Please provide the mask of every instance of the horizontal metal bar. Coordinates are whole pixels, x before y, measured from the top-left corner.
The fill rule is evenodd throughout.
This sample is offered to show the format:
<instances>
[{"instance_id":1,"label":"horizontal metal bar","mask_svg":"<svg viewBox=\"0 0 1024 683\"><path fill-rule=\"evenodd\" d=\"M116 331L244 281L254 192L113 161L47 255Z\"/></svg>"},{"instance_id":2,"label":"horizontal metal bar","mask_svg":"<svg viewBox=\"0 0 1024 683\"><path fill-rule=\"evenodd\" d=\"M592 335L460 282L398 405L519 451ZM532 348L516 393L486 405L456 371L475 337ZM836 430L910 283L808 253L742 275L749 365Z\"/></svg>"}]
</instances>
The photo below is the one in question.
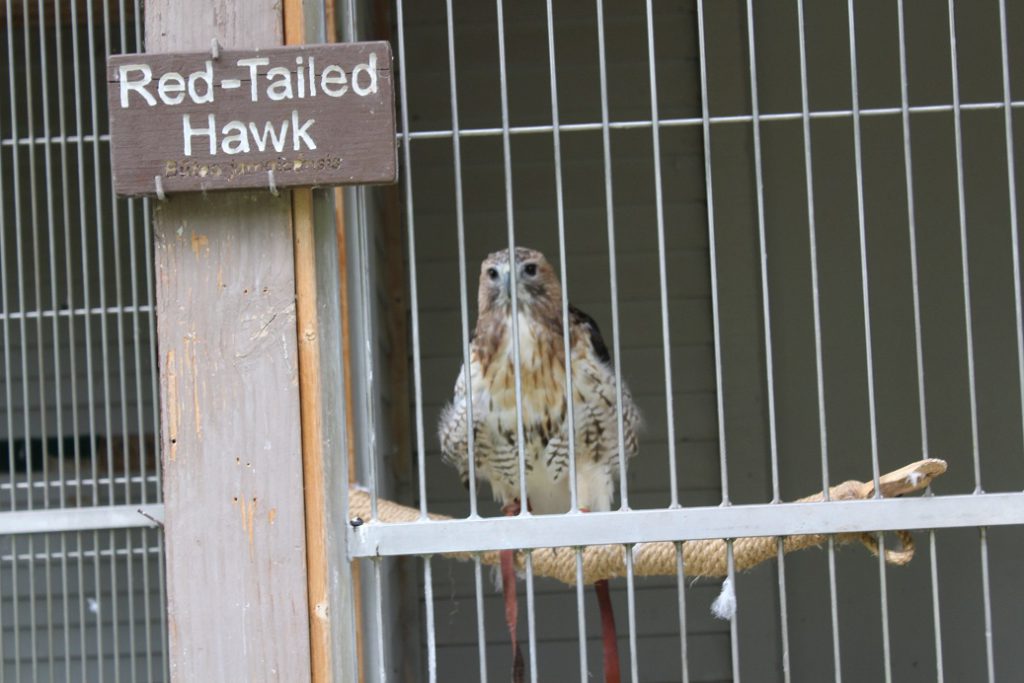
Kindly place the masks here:
<instances>
[{"instance_id":1,"label":"horizontal metal bar","mask_svg":"<svg viewBox=\"0 0 1024 683\"><path fill-rule=\"evenodd\" d=\"M160 503L146 505L130 505L49 509L0 513L0 535L47 533L74 531L152 527L163 526L164 506Z\"/></svg>"},{"instance_id":2,"label":"horizontal metal bar","mask_svg":"<svg viewBox=\"0 0 1024 683\"><path fill-rule=\"evenodd\" d=\"M122 485L126 483L158 483L158 478L154 475L149 475L144 478L140 476L134 476L127 478L121 476L112 478L106 477L101 477L96 480L89 478L77 479L34 480L30 485L28 481L19 481L12 484L8 482L0 483L0 491L6 491L12 488L19 490L34 489L41 489L46 487L55 488L68 488L97 486Z\"/></svg>"},{"instance_id":3,"label":"horizontal metal bar","mask_svg":"<svg viewBox=\"0 0 1024 683\"><path fill-rule=\"evenodd\" d=\"M104 308L99 307L53 310L43 310L0 312L0 320L13 320L60 317L83 316L87 315L148 313L153 311L153 307L149 305L130 306L112 306Z\"/></svg>"},{"instance_id":4,"label":"horizontal metal bar","mask_svg":"<svg viewBox=\"0 0 1024 683\"><path fill-rule=\"evenodd\" d=\"M56 551L46 552L22 553L15 554L9 553L0 555L0 564L8 564L13 561L24 562L39 562L49 560L54 561L62 559L75 560L114 557L143 556L158 556L163 552L159 544L148 547L104 549L100 550L71 550L64 552Z\"/></svg>"},{"instance_id":5,"label":"horizontal metal bar","mask_svg":"<svg viewBox=\"0 0 1024 683\"><path fill-rule=\"evenodd\" d=\"M80 142L87 143L95 143L97 140L97 135L90 135L81 136L73 135L68 136L32 137L19 137L16 141L19 146L54 144L76 144ZM14 138L5 138L0 141L0 145L5 146L12 146L16 143ZM110 134L101 134L98 138L99 142L110 142Z\"/></svg>"},{"instance_id":6,"label":"horizontal metal bar","mask_svg":"<svg viewBox=\"0 0 1024 683\"><path fill-rule=\"evenodd\" d=\"M350 534L350 553L352 557L388 556L530 548L597 545L760 536L772 536L1010 525L1024 524L1024 493L1003 493L829 502L699 507L576 514L433 521L394 524L371 522L355 527Z\"/></svg>"},{"instance_id":7,"label":"horizontal metal bar","mask_svg":"<svg viewBox=\"0 0 1024 683\"><path fill-rule=\"evenodd\" d=\"M423 139L438 139L451 138L454 133L450 130L429 130L425 131L413 131L407 134L397 133L396 138ZM575 124L558 124L559 132L591 132L603 130L601 121ZM658 119L658 127L698 126L703 124L703 118L699 117ZM550 124L527 126L510 126L508 132L514 135L551 133L555 127ZM459 137L485 137L502 135L503 129L499 127L459 129ZM803 119L803 112L758 114L758 122L787 121L798 121ZM809 113L809 119L825 119L854 118L853 110L822 110ZM712 116L708 118L711 124L736 123L750 123L755 119L750 113L740 115ZM862 117L903 115L903 107L860 109L858 113ZM954 104L910 106L909 113L948 113L954 111ZM1002 102L965 103L959 106L960 111L1003 110L1006 105ZM649 120L609 122L608 127L615 130L652 128L653 122ZM1011 101L1011 108L1024 109L1024 101Z\"/></svg>"}]
</instances>

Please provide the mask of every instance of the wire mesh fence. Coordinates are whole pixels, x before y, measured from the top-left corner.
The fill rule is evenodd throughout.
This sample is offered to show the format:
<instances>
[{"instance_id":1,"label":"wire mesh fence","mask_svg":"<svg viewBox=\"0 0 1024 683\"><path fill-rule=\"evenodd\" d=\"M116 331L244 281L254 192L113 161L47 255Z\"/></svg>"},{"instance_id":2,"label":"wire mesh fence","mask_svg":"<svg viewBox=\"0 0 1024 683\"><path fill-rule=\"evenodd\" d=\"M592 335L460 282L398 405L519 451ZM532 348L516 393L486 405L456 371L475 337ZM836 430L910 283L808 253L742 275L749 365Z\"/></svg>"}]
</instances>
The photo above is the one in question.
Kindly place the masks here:
<instances>
[{"instance_id":1,"label":"wire mesh fence","mask_svg":"<svg viewBox=\"0 0 1024 683\"><path fill-rule=\"evenodd\" d=\"M105 95L105 57L111 53L141 51L141 4L136 2L33 2L8 0L3 7L4 103L0 116L0 344L2 348L2 390L0 408L0 507L30 517L5 518L0 555L2 681L161 680L166 677L162 539L155 529L95 529L91 508L110 518L141 518L135 510L161 501L155 415L157 402L156 349L152 303L153 280L148 202L116 199L111 188ZM59 516L64 533L24 534L24 527L45 528ZM82 515L60 515L65 510L84 509ZM141 526L112 520L112 526Z\"/></svg>"},{"instance_id":2,"label":"wire mesh fence","mask_svg":"<svg viewBox=\"0 0 1024 683\"><path fill-rule=\"evenodd\" d=\"M1024 104L1020 9L1011 3L702 0L638 5L448 2L439 7L397 1L387 19L382 5L343 3L346 38L391 26L398 66L405 262L398 267L383 226L388 206L369 190L350 191L353 327L361 480L369 486L371 513L349 533L350 550L363 561L365 673L374 680L483 680L506 677L510 660L503 603L481 554L489 550L562 547L577 571L575 589L536 575L542 554L521 556L524 672L533 680L595 676L602 668L601 612L584 590L586 544L622 546L625 578L612 583L622 669L630 680L997 680L1018 671L1020 529L1024 368L1016 165ZM154 415L158 396L147 202L115 200L108 179L103 57L140 48L141 7L129 2L6 2L3 27L6 106L0 108L0 324L3 376L0 416L0 507L52 520L64 509L114 508L122 516L161 499ZM545 253L563 291L552 316L562 349L573 344L571 301L600 324L613 388L615 511L587 513L575 453L587 443L568 411L564 515L531 513L535 457L520 416L510 443L521 507L514 519L504 519L476 456L485 438L467 429L467 491L442 458L434 433L462 364L473 362L477 264L489 254L520 245ZM151 680L166 677L161 536L154 529L75 530L3 536L0 554L1 680ZM723 538L778 535L776 564L738 573L734 543L725 548L725 580L689 578L681 544L670 576L639 576L641 541L703 539L712 529ZM782 504L851 478L879 483L882 473L927 456L945 458L951 469L922 500ZM785 535L903 528L923 528L917 562L896 570L882 559L893 544L877 534L878 559L824 541L824 552L783 556ZM523 356L532 353L530 320L509 316L512 411L524 415ZM644 418L639 457L626 463L625 385ZM421 518L404 526L377 523L384 496L411 503ZM408 340L387 303L408 300ZM467 425L486 417L490 406L469 401ZM735 595L736 611L710 612L722 593ZM569 404L579 377L559 366ZM465 564L438 557L444 551L468 554ZM458 518L429 522L427 511Z\"/></svg>"}]
</instances>

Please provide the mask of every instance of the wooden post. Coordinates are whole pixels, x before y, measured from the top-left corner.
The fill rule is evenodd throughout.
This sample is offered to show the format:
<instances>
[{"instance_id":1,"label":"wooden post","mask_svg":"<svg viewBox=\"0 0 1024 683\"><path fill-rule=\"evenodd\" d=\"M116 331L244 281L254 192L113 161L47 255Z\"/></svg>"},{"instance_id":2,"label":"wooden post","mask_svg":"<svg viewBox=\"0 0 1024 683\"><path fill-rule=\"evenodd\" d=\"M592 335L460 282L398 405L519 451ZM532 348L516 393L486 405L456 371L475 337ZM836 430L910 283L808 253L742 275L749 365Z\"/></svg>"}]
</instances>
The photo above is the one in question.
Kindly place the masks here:
<instances>
[{"instance_id":1,"label":"wooden post","mask_svg":"<svg viewBox=\"0 0 1024 683\"><path fill-rule=\"evenodd\" d=\"M355 564L346 559L347 496L352 458L351 442L350 395L346 392L347 356L343 349L348 332L343 312L345 301L342 249L344 234L343 192L339 189L313 191L305 188L292 191L301 418L307 552L307 579L312 683L353 683L362 678L359 670L358 583L352 580ZM284 0L285 43L291 45L333 42L332 24L325 24L320 0Z\"/></svg>"},{"instance_id":2,"label":"wooden post","mask_svg":"<svg viewBox=\"0 0 1024 683\"><path fill-rule=\"evenodd\" d=\"M173 681L302 681L310 679L310 661L296 331L294 260L289 195L273 196L269 191L176 196L154 205L164 484L170 670ZM215 37L225 49L275 46L282 43L282 7L274 0L149 0L146 9L146 44L149 51L207 50Z\"/></svg>"}]
</instances>

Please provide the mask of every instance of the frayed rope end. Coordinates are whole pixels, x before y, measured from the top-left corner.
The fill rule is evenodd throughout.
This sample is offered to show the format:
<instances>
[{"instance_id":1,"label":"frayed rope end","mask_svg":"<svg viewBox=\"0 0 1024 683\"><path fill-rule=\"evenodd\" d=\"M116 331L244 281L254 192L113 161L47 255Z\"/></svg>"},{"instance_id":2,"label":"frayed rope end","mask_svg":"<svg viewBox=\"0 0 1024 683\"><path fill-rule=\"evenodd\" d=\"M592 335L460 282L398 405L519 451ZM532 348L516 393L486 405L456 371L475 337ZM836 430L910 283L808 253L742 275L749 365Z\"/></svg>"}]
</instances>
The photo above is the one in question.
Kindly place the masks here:
<instances>
[{"instance_id":1,"label":"frayed rope end","mask_svg":"<svg viewBox=\"0 0 1024 683\"><path fill-rule=\"evenodd\" d=\"M734 586L731 579L728 578L723 581L722 588L720 593L711 606L711 612L716 618L724 620L730 620L736 615L737 604Z\"/></svg>"}]
</instances>

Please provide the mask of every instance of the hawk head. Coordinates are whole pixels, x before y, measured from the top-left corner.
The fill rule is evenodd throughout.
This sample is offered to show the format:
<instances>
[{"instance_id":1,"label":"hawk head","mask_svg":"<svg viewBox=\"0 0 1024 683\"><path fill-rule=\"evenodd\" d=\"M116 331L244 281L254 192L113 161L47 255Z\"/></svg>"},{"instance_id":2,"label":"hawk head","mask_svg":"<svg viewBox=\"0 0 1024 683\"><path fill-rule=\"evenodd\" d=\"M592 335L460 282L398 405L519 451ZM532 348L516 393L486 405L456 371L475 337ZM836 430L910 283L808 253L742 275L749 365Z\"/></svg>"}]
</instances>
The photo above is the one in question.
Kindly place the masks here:
<instances>
[{"instance_id":1,"label":"hawk head","mask_svg":"<svg viewBox=\"0 0 1024 683\"><path fill-rule=\"evenodd\" d=\"M513 281L513 267L518 309L524 313L537 319L558 318L561 312L561 288L559 280L554 270L542 253L528 248L516 247L514 262L510 263L508 249L492 253L482 262L478 298L479 317L499 316L506 317L511 313L511 289Z\"/></svg>"}]
</instances>

